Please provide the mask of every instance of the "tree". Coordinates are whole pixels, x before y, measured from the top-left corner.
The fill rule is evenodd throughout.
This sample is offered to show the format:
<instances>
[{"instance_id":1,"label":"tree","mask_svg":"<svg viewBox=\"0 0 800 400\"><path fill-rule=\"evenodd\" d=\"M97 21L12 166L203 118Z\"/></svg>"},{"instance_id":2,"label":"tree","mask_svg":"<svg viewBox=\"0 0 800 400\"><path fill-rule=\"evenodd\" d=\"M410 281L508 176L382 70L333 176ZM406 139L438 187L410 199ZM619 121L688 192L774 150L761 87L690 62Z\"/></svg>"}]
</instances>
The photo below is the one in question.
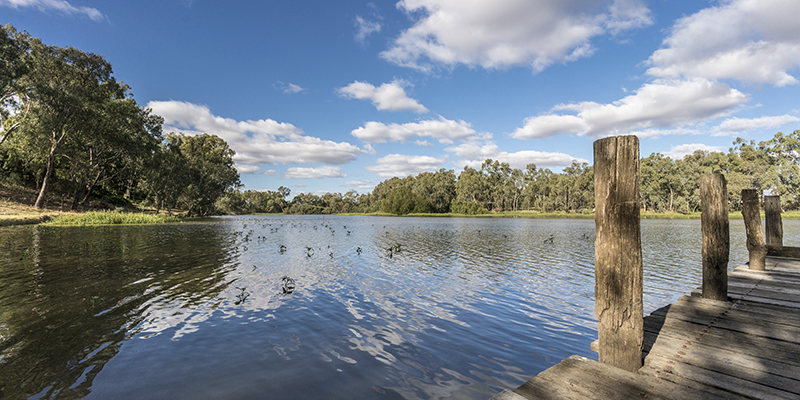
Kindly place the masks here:
<instances>
[{"instance_id":1,"label":"tree","mask_svg":"<svg viewBox=\"0 0 800 400\"><path fill-rule=\"evenodd\" d=\"M430 203L422 195L413 192L410 188L404 186L396 188L390 192L384 200L382 208L384 212L399 215L403 215L411 213L427 213L431 211Z\"/></svg>"},{"instance_id":2,"label":"tree","mask_svg":"<svg viewBox=\"0 0 800 400\"><path fill-rule=\"evenodd\" d=\"M29 71L28 54L31 39L26 32L17 32L11 24L0 25L0 145L2 145L11 134L20 127L29 107L24 107L13 116L10 110L18 107L19 95L22 90L20 79Z\"/></svg>"},{"instance_id":3,"label":"tree","mask_svg":"<svg viewBox=\"0 0 800 400\"><path fill-rule=\"evenodd\" d=\"M31 69L21 80L21 86L25 88L25 92L20 94L29 104L31 116L35 120L26 127L32 143L39 143L41 157L46 165L35 207L42 208L57 165L57 158L63 156L63 144L69 139L76 140L87 131L92 121L100 116L98 111L103 102L124 98L124 88L113 79L111 65L100 55L80 51L71 47L65 48L45 45L38 41L31 41Z\"/></svg>"},{"instance_id":4,"label":"tree","mask_svg":"<svg viewBox=\"0 0 800 400\"><path fill-rule=\"evenodd\" d=\"M203 216L213 213L215 201L229 189L240 183L238 173L234 167L233 157L235 153L224 140L214 135L203 134L194 136L180 136L178 141L181 154L185 161L183 174L186 185L181 192L179 198L179 203L183 205L190 217L196 215Z\"/></svg>"}]
</instances>

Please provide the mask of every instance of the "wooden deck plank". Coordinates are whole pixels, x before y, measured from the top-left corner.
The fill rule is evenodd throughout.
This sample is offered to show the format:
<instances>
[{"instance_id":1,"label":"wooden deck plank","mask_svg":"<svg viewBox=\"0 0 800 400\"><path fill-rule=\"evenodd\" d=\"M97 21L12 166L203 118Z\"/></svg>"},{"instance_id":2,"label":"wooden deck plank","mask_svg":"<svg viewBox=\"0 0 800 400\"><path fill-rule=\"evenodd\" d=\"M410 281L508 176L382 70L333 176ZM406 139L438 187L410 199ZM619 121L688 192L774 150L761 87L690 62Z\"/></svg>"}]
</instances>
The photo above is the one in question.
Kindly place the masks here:
<instances>
[{"instance_id":1,"label":"wooden deck plank","mask_svg":"<svg viewBox=\"0 0 800 400\"><path fill-rule=\"evenodd\" d=\"M704 384L700 382L682 377L672 373L668 373L645 364L637 373L659 379L662 382L669 382L696 392L700 399L714 399L737 400L752 400L752 397L744 396L738 393L734 393ZM680 399L689 397L677 397Z\"/></svg>"},{"instance_id":2,"label":"wooden deck plank","mask_svg":"<svg viewBox=\"0 0 800 400\"><path fill-rule=\"evenodd\" d=\"M786 330L790 333L796 333L800 336L800 319L797 315L793 316L789 313L784 313L782 316L777 313L755 313L739 309L738 304L721 302L699 298L692 300L690 296L684 296L669 307L669 312L678 312L686 314L691 314L699 316L706 316L735 323L740 323L744 325L757 325L766 326L773 329ZM655 310L653 314L658 315L666 311Z\"/></svg>"},{"instance_id":3,"label":"wooden deck plank","mask_svg":"<svg viewBox=\"0 0 800 400\"><path fill-rule=\"evenodd\" d=\"M666 382L656 377L650 376L644 374L632 373L616 368L611 368L604 364L580 357L570 357L569 359L574 366L635 388L639 390L639 394L645 393L647 398L652 398L651 395L673 399L691 399L695 398L710 399L731 399L729 393L713 390L709 390L700 386L695 386Z\"/></svg>"},{"instance_id":4,"label":"wooden deck plank","mask_svg":"<svg viewBox=\"0 0 800 400\"><path fill-rule=\"evenodd\" d=\"M764 358L747 355L735 351L709 346L702 342L696 342L683 348L685 342L666 336L659 336L650 350L647 357L656 356L718 372L726 375L761 384L800 395L800 369Z\"/></svg>"},{"instance_id":5,"label":"wooden deck plank","mask_svg":"<svg viewBox=\"0 0 800 400\"><path fill-rule=\"evenodd\" d=\"M582 395L576 392L566 388L560 385L537 376L532 378L516 389L512 392L527 399L534 400L593 400L593 399Z\"/></svg>"},{"instance_id":6,"label":"wooden deck plank","mask_svg":"<svg viewBox=\"0 0 800 400\"><path fill-rule=\"evenodd\" d=\"M666 317L694 323L702 326L706 326L733 331L745 334L786 341L800 346L800 328L787 325L762 321L755 323L740 317L734 313L730 313L726 315L716 315L705 310L695 309L688 307L677 307L671 307L665 312ZM657 310L652 314L654 316L661 315L661 311Z\"/></svg>"},{"instance_id":7,"label":"wooden deck plank","mask_svg":"<svg viewBox=\"0 0 800 400\"><path fill-rule=\"evenodd\" d=\"M741 335L725 330L710 329L706 332L702 331L707 327L686 321L674 320L667 321L663 318L647 317L645 323L644 352L648 354L657 337L665 336L679 340L684 344L688 342L701 342L707 345L719 348L734 348L739 352L750 356L766 358L786 365L792 368L800 368L800 359L797 355L797 345L783 341L771 339L750 335Z\"/></svg>"},{"instance_id":8,"label":"wooden deck plank","mask_svg":"<svg viewBox=\"0 0 800 400\"><path fill-rule=\"evenodd\" d=\"M751 293L743 291L728 290L728 297L732 300L742 301L742 300L754 303L759 303L784 307L792 309L800 309L800 302L780 300L768 297L756 296ZM691 292L691 295L695 297L703 297L699 288Z\"/></svg>"},{"instance_id":9,"label":"wooden deck plank","mask_svg":"<svg viewBox=\"0 0 800 400\"><path fill-rule=\"evenodd\" d=\"M774 306L761 303L755 303L744 301L737 301L732 305L736 311L756 320L766 319L770 321L777 321L778 318L781 323L794 326L800 326L800 314L795 310L788 310L784 307ZM685 296L679 300L689 303L712 304L728 304L693 296Z\"/></svg>"},{"instance_id":10,"label":"wooden deck plank","mask_svg":"<svg viewBox=\"0 0 800 400\"><path fill-rule=\"evenodd\" d=\"M645 365L649 366L658 371L663 371L666 375L660 375L665 380L670 381L670 374L693 380L703 384L723 390L758 399L768 400L771 399L797 399L797 394L791 393L758 383L751 382L740 378L730 376L716 371L710 370L684 363L676 362L672 359L655 355L649 355L645 360Z\"/></svg>"},{"instance_id":11,"label":"wooden deck plank","mask_svg":"<svg viewBox=\"0 0 800 400\"><path fill-rule=\"evenodd\" d=\"M555 366L539 374L539 378L547 380L576 392L583 396L594 399L625 399L642 398L666 400L671 399L653 391L654 387L648 386L647 377L626 371L577 356L571 356ZM581 364L592 364L591 366Z\"/></svg>"}]
</instances>

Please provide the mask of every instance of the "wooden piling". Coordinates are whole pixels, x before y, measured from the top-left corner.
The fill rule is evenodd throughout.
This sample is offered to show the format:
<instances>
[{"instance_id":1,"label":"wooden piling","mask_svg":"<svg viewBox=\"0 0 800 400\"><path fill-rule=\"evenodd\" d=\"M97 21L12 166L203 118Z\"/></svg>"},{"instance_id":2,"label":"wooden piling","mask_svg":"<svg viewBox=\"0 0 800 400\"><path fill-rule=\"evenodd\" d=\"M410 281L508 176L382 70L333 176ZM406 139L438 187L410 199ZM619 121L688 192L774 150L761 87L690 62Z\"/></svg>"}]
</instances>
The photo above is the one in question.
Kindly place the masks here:
<instances>
[{"instance_id":1,"label":"wooden piling","mask_svg":"<svg viewBox=\"0 0 800 400\"><path fill-rule=\"evenodd\" d=\"M782 225L781 212L780 196L764 196L765 221L766 239L766 245L774 247L782 247L783 229Z\"/></svg>"},{"instance_id":2,"label":"wooden piling","mask_svg":"<svg viewBox=\"0 0 800 400\"><path fill-rule=\"evenodd\" d=\"M635 136L617 136L594 141L594 172L596 219L595 268L595 311L598 322L599 350L599 362L633 372L637 371L642 365L643 329L643 304L642 300L643 276L640 229L639 173L639 139Z\"/></svg>"},{"instance_id":3,"label":"wooden piling","mask_svg":"<svg viewBox=\"0 0 800 400\"><path fill-rule=\"evenodd\" d=\"M747 248L749 252L749 268L752 270L765 271L765 259L767 252L761 222L759 200L759 193L754 189L745 189L741 191L742 205L742 213L744 220L746 230L747 242Z\"/></svg>"},{"instance_id":4,"label":"wooden piling","mask_svg":"<svg viewBox=\"0 0 800 400\"><path fill-rule=\"evenodd\" d=\"M701 224L702 236L702 258L703 272L702 297L714 300L727 301L727 271L730 247L727 187L725 177L721 174L705 174L700 176L700 194L702 206Z\"/></svg>"}]
</instances>

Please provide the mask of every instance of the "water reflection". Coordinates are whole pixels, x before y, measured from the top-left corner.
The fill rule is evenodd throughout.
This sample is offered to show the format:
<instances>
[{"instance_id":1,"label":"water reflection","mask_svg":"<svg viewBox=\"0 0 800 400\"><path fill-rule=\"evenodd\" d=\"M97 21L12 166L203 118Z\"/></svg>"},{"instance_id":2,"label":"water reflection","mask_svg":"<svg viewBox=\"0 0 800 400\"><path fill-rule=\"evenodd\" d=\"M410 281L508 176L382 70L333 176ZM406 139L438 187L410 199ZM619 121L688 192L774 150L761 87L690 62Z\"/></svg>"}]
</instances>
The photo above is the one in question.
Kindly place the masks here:
<instances>
[{"instance_id":1,"label":"water reflection","mask_svg":"<svg viewBox=\"0 0 800 400\"><path fill-rule=\"evenodd\" d=\"M269 393L281 398L486 398L501 388L513 387L572 353L596 358L587 347L596 337L593 295L594 221L590 220L462 219L261 216L221 218L211 223L140 227L51 228L25 227L0 229L0 390L3 398L251 398ZM700 285L700 221L642 221L646 313L675 299ZM732 220L732 265L746 262L743 223ZM792 245L800 226L792 220L784 222L787 245Z\"/></svg>"}]
</instances>

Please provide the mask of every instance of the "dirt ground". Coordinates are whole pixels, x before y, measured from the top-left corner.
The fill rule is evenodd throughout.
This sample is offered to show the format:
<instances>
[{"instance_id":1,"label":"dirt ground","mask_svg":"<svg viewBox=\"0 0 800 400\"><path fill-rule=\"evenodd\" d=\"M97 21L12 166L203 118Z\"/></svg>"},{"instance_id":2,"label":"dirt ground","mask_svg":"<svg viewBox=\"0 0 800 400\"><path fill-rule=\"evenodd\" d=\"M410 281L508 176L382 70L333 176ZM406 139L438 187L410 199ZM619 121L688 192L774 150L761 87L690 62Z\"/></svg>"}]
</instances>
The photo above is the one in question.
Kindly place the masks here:
<instances>
[{"instance_id":1,"label":"dirt ground","mask_svg":"<svg viewBox=\"0 0 800 400\"><path fill-rule=\"evenodd\" d=\"M38 194L35 190L19 187L10 187L0 183L0 226L16 225L37 223L42 222L57 215L74 213L66 211L69 206L69 202L62 202L61 199L48 199L46 206L42 209L37 209L33 207Z\"/></svg>"}]
</instances>

